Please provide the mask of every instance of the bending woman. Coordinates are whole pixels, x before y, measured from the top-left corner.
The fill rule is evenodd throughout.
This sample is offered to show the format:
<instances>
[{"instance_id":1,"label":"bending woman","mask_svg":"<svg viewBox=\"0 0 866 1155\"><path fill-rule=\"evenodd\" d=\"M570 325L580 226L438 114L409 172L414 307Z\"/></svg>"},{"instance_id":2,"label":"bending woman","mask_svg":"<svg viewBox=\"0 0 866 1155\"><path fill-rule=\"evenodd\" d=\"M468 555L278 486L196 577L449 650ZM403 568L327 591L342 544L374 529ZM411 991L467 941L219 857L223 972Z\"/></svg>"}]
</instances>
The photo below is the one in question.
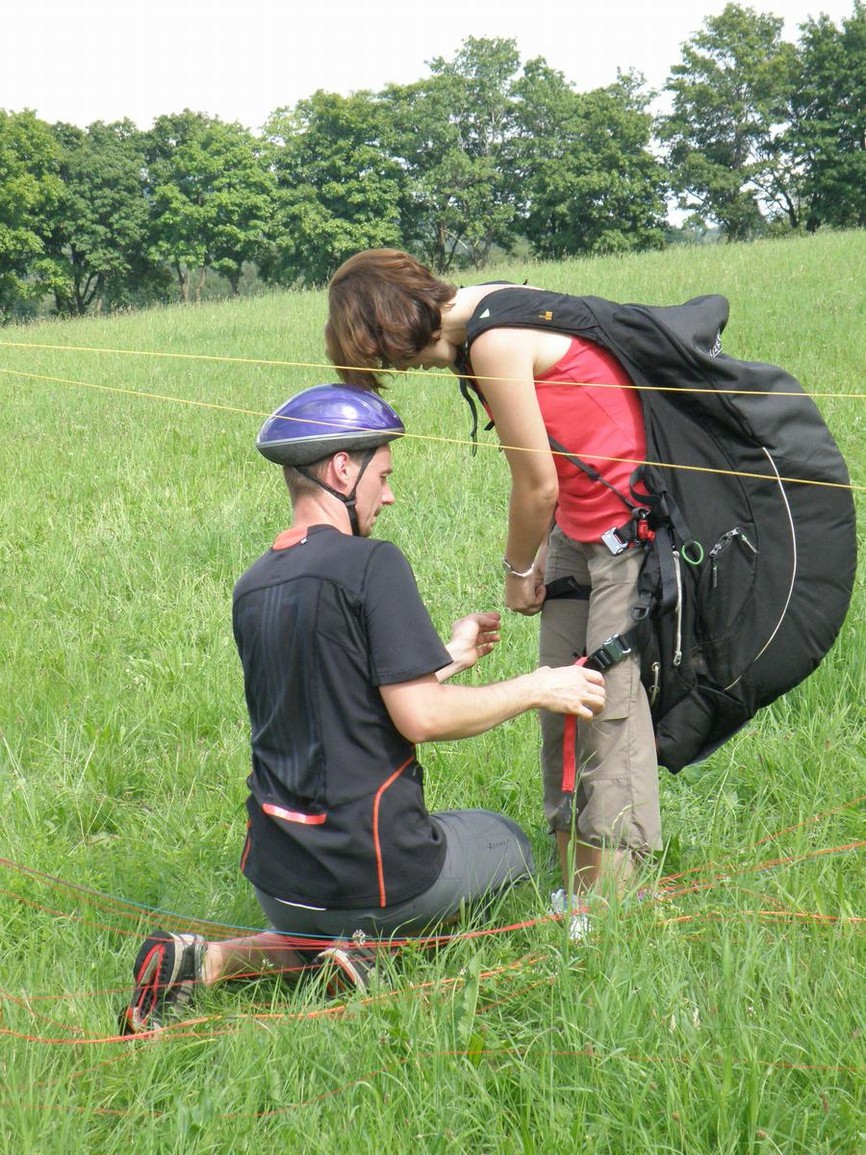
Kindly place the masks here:
<instances>
[{"instance_id":1,"label":"bending woman","mask_svg":"<svg viewBox=\"0 0 866 1155\"><path fill-rule=\"evenodd\" d=\"M541 612L540 662L557 667L595 649L629 623L642 551L629 549L614 556L600 536L624 519L620 497L550 449L549 435L592 464L609 484L626 491L634 462L645 459L645 433L639 399L623 367L606 350L588 341L541 329L491 326L466 343L474 319L483 315L493 294L511 286L501 283L458 288L440 280L408 254L395 250L371 250L354 255L339 268L330 283L327 352L344 381L378 390L382 384L378 370L441 367L470 376L477 384L508 461L512 480L504 559L506 607L524 615ZM544 811L557 844L565 889L577 893L624 880L635 863L661 845L654 733L636 655L606 670L607 705L596 719L578 726L575 794L563 792L563 718L541 712ZM570 574L590 590L588 599L545 599L545 584Z\"/></svg>"}]
</instances>

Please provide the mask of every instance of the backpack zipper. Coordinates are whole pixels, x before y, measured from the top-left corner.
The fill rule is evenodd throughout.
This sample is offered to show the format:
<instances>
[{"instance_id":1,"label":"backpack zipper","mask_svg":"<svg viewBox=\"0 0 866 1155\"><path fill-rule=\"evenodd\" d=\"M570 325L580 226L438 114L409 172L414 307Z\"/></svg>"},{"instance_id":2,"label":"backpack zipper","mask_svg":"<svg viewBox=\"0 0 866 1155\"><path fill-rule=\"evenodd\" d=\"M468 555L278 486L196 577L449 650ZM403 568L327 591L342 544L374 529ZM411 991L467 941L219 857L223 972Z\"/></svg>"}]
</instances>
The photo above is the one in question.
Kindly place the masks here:
<instances>
[{"instance_id":1,"label":"backpack zipper","mask_svg":"<svg viewBox=\"0 0 866 1155\"><path fill-rule=\"evenodd\" d=\"M711 549L708 556L711 562L712 572L711 587L717 589L719 580L718 565L719 556L731 541L735 539L739 540L753 555L757 556L758 550L740 526L736 526L724 534Z\"/></svg>"}]
</instances>

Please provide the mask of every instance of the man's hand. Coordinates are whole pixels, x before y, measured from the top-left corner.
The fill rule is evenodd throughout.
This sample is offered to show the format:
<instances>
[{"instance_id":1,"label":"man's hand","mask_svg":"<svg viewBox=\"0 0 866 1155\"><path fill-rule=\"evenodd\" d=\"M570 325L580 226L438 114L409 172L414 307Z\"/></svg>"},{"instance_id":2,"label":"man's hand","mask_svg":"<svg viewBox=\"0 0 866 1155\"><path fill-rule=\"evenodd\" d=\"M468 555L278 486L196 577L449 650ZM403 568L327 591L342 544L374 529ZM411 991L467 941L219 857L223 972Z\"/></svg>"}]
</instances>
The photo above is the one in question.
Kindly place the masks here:
<instances>
[{"instance_id":1,"label":"man's hand","mask_svg":"<svg viewBox=\"0 0 866 1155\"><path fill-rule=\"evenodd\" d=\"M574 665L566 667L541 667L531 676L536 678L540 707L556 713L569 714L588 720L603 710L605 702L604 677L597 671Z\"/></svg>"},{"instance_id":2,"label":"man's hand","mask_svg":"<svg viewBox=\"0 0 866 1155\"><path fill-rule=\"evenodd\" d=\"M471 668L480 658L490 653L500 638L500 616L498 612L487 612L467 615L453 623L451 640L445 645L452 659L453 669L449 669L449 676L454 673Z\"/></svg>"}]
</instances>

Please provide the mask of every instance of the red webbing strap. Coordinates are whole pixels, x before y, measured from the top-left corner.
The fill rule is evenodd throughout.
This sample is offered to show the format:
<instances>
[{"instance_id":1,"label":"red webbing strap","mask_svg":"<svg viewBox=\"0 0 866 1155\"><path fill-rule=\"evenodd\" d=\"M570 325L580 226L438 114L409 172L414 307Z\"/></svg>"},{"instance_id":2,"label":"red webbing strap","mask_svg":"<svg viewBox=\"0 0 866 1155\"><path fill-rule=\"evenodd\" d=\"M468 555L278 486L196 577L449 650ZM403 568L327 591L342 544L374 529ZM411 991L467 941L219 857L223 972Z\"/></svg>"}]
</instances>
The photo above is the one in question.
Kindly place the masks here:
<instances>
[{"instance_id":1,"label":"red webbing strap","mask_svg":"<svg viewBox=\"0 0 866 1155\"><path fill-rule=\"evenodd\" d=\"M575 715L566 715L565 719L563 737L563 763L562 790L566 793L573 793L576 779L576 724L577 720ZM587 655L576 660L575 665L582 666L587 663Z\"/></svg>"}]
</instances>

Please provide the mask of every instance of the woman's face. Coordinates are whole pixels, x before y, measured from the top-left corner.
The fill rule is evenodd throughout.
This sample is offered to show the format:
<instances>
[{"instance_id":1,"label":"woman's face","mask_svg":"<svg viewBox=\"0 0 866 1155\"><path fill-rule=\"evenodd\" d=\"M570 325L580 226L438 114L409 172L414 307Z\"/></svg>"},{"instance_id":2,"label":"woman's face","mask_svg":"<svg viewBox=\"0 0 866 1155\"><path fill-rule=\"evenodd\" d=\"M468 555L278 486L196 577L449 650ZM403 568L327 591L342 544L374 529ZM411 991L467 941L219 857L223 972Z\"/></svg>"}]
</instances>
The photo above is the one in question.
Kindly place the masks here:
<instances>
[{"instance_id":1,"label":"woman's face","mask_svg":"<svg viewBox=\"0 0 866 1155\"><path fill-rule=\"evenodd\" d=\"M431 342L421 350L409 361L399 368L419 368L423 369L436 368L450 368L454 366L458 352L458 347L443 337L441 329L432 334Z\"/></svg>"}]
</instances>

